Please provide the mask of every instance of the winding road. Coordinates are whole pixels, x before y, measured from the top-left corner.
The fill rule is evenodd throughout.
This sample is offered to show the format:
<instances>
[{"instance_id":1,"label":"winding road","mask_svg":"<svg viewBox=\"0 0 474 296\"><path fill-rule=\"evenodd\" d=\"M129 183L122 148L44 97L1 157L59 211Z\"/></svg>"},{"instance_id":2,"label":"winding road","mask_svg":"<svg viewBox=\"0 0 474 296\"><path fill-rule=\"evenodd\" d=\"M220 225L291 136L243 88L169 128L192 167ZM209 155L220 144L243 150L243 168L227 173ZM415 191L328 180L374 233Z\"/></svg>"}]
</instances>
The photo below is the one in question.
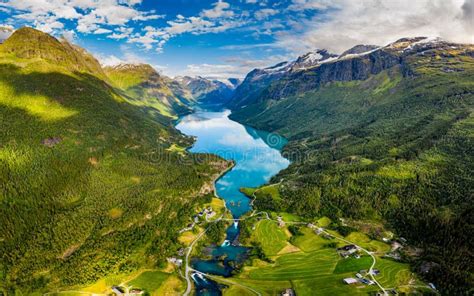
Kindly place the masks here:
<instances>
[{"instance_id":1,"label":"winding road","mask_svg":"<svg viewBox=\"0 0 474 296\"><path fill-rule=\"evenodd\" d=\"M194 269L189 266L189 258L192 252L192 250L196 242L205 234L209 227L208 227L198 235L188 248L185 260L185 278L187 282L187 289L183 295L186 296L190 295L192 288L192 281L189 272L196 272L204 276L211 278L217 278L211 275L198 271ZM373 260L372 264L369 269L369 274L373 282L380 288L384 295L388 295L386 290L375 278L373 274L373 269L376 264L376 257L369 251L356 244L341 237L336 236L332 234L321 228L320 227L321 232L332 236L336 239L355 246L369 255ZM266 219L278 223L279 221L270 218L269 214L263 211L261 212L253 213L249 216L241 219L233 219L223 218L223 215L217 219L212 221L213 224L219 221L240 221L254 217L260 215L264 215ZM234 282L229 280L225 280L218 278L219 280L233 284L247 289L257 294L257 295L261 295L260 293L252 288ZM289 221L284 223L291 224L308 224L305 222L293 222Z\"/></svg>"}]
</instances>

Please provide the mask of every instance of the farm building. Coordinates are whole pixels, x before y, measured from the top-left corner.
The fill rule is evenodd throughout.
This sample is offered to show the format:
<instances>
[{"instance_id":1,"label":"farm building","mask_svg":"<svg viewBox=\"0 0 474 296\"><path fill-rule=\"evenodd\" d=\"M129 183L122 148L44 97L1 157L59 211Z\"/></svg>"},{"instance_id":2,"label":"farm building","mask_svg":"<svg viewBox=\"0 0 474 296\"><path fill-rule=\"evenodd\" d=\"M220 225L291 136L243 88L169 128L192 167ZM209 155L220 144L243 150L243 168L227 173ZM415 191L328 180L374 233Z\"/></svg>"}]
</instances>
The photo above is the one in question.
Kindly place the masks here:
<instances>
[{"instance_id":1,"label":"farm building","mask_svg":"<svg viewBox=\"0 0 474 296\"><path fill-rule=\"evenodd\" d=\"M347 278L343 279L343 282L346 284L351 285L349 284L354 284L358 282L357 279L351 278Z\"/></svg>"},{"instance_id":2,"label":"farm building","mask_svg":"<svg viewBox=\"0 0 474 296\"><path fill-rule=\"evenodd\" d=\"M281 293L281 296L296 296L296 294L293 289L289 288L288 288L286 289L285 290L285 291Z\"/></svg>"},{"instance_id":3,"label":"farm building","mask_svg":"<svg viewBox=\"0 0 474 296\"><path fill-rule=\"evenodd\" d=\"M337 250L341 256L346 258L347 257L353 254L358 251L358 247L355 245L347 245L342 247L341 247L337 249Z\"/></svg>"}]
</instances>

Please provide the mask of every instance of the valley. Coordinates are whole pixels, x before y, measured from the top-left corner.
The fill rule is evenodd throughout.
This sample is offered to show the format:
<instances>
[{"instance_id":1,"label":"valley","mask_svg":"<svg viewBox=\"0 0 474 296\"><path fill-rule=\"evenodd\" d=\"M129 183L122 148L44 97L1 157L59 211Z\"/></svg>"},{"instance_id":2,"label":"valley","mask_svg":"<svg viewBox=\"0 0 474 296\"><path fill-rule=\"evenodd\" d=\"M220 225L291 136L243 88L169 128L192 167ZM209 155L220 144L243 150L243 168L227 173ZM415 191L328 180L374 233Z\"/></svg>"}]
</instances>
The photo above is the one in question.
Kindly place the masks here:
<instances>
[{"instance_id":1,"label":"valley","mask_svg":"<svg viewBox=\"0 0 474 296\"><path fill-rule=\"evenodd\" d=\"M18 29L0 45L0 190L0 295L112 295L195 295L356 295L421 294L462 295L472 290L472 176L473 168L474 46L421 37L400 39L385 46L358 45L338 55L320 49L271 67L252 70L243 80L231 78L224 81L188 76L169 78L145 63L103 66L89 52L67 41L27 27Z\"/></svg>"}]
</instances>

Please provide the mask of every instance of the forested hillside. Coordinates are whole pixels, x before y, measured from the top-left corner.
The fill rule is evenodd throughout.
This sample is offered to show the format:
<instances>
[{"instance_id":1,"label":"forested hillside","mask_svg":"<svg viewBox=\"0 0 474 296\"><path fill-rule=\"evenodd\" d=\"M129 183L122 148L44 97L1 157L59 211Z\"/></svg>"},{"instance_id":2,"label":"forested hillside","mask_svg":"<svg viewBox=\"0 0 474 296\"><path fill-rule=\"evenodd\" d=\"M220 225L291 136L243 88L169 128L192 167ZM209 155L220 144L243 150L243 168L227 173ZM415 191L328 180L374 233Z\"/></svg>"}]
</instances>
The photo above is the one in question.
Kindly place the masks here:
<instances>
[{"instance_id":1,"label":"forested hillside","mask_svg":"<svg viewBox=\"0 0 474 296\"><path fill-rule=\"evenodd\" d=\"M156 112L150 115L148 108L131 104L122 94L117 85L111 86L97 61L83 50L33 29L23 28L15 32L0 48L0 290L9 293L25 294L71 288L94 282L105 275L128 272L141 268L153 268L163 263L179 246L176 239L178 229L185 225L194 207L202 198L200 192L204 185L212 180L228 164L218 157L189 154L182 149L193 142L171 127L169 118Z\"/></svg>"},{"instance_id":2,"label":"forested hillside","mask_svg":"<svg viewBox=\"0 0 474 296\"><path fill-rule=\"evenodd\" d=\"M474 46L460 45L438 41L428 42L420 38L401 40L386 47L361 54L350 55L300 71L290 73L273 82L256 97L251 104L237 104L232 118L259 128L280 133L291 140L284 151L294 162L273 180L282 182L279 188L281 198L275 199L268 195L256 199L255 205L261 209L292 212L307 217L329 216L334 219L342 217L383 221L412 244L421 248L422 252L413 258L420 272L446 295L468 295L473 289L473 230L474 116Z\"/></svg>"},{"instance_id":3,"label":"forested hillside","mask_svg":"<svg viewBox=\"0 0 474 296\"><path fill-rule=\"evenodd\" d=\"M191 112L191 106L195 104L194 100L190 92L180 84L165 76L159 74L152 66L145 64L120 64L118 65L105 68L106 75L113 85L122 90L124 90L123 95L133 104L144 107L150 107L158 110L162 115L173 117Z\"/></svg>"}]
</instances>

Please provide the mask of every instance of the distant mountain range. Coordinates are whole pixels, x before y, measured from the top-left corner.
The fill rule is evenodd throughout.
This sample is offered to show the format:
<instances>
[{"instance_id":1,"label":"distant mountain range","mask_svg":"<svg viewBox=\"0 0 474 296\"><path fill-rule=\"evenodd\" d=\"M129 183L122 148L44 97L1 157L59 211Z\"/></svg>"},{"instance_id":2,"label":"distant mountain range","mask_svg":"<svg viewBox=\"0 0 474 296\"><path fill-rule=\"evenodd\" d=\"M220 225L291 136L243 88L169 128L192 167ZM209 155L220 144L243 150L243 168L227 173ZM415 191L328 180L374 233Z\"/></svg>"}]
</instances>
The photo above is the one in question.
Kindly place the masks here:
<instances>
[{"instance_id":1,"label":"distant mountain range","mask_svg":"<svg viewBox=\"0 0 474 296\"><path fill-rule=\"evenodd\" d=\"M197 104L210 108L217 108L226 106L228 102L232 99L234 91L240 83L240 80L236 78L231 78L220 81L221 80L212 80L201 77L193 77L185 76L183 77L177 77L174 79L178 82L191 93Z\"/></svg>"}]
</instances>

